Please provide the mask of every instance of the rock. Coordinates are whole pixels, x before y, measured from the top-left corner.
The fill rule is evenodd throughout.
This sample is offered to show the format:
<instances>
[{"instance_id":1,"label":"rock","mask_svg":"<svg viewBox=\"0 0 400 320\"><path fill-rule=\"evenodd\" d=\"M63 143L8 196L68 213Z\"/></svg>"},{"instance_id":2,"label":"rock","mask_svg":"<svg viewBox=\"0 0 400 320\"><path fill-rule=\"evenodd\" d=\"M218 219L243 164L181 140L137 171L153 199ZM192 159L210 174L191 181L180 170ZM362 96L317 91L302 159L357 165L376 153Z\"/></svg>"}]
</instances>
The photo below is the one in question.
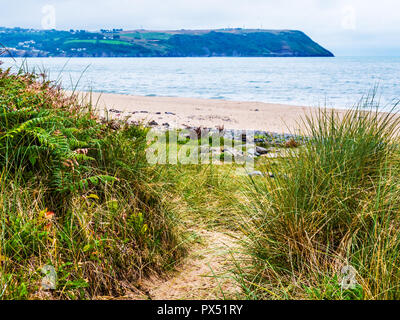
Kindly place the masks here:
<instances>
[{"instance_id":1,"label":"rock","mask_svg":"<svg viewBox=\"0 0 400 320\"><path fill-rule=\"evenodd\" d=\"M170 127L170 124L168 123L163 123L162 125L166 127Z\"/></svg>"},{"instance_id":2,"label":"rock","mask_svg":"<svg viewBox=\"0 0 400 320\"><path fill-rule=\"evenodd\" d=\"M154 121L149 122L149 125L152 126L158 126L158 123L157 122L153 120Z\"/></svg>"},{"instance_id":3,"label":"rock","mask_svg":"<svg viewBox=\"0 0 400 320\"><path fill-rule=\"evenodd\" d=\"M263 173L259 171L256 171L249 173L249 176L263 176Z\"/></svg>"},{"instance_id":4,"label":"rock","mask_svg":"<svg viewBox=\"0 0 400 320\"><path fill-rule=\"evenodd\" d=\"M141 111L140 113L146 114L150 113L147 111Z\"/></svg>"},{"instance_id":5,"label":"rock","mask_svg":"<svg viewBox=\"0 0 400 320\"><path fill-rule=\"evenodd\" d=\"M252 148L252 149L247 150L248 155L255 157L257 157L261 155L261 154L256 151L256 150Z\"/></svg>"},{"instance_id":6,"label":"rock","mask_svg":"<svg viewBox=\"0 0 400 320\"><path fill-rule=\"evenodd\" d=\"M161 115L161 112L156 112L156 115Z\"/></svg>"},{"instance_id":7,"label":"rock","mask_svg":"<svg viewBox=\"0 0 400 320\"><path fill-rule=\"evenodd\" d=\"M177 115L175 113L169 112L165 112L166 115Z\"/></svg>"},{"instance_id":8,"label":"rock","mask_svg":"<svg viewBox=\"0 0 400 320\"><path fill-rule=\"evenodd\" d=\"M271 151L267 149L262 147L257 146L256 148L256 152L261 155L267 154Z\"/></svg>"}]
</instances>

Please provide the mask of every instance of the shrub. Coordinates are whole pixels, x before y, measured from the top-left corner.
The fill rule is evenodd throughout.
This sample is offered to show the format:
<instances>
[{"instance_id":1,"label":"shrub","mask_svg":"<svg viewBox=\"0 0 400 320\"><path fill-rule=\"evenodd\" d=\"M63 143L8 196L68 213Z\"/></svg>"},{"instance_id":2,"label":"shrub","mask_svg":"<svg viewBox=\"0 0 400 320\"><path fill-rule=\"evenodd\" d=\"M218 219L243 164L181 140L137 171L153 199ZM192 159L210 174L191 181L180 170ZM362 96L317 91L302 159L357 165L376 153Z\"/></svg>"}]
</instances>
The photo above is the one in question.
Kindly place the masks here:
<instances>
[{"instance_id":1,"label":"shrub","mask_svg":"<svg viewBox=\"0 0 400 320\"><path fill-rule=\"evenodd\" d=\"M98 117L91 104L81 105L75 95L67 96L59 86L47 80L45 76L20 71L16 74L0 69L0 166L1 174L0 213L1 217L0 254L0 298L6 299L23 298L91 298L102 295L122 296L133 289L141 277L168 269L184 255L178 230L171 212L167 210L162 198L162 184L158 183L160 175L159 169L148 166L144 153L146 146L145 136L147 132L145 128L112 123ZM58 288L47 295L39 288L43 275L40 271L44 265L53 265L59 277Z\"/></svg>"}]
</instances>

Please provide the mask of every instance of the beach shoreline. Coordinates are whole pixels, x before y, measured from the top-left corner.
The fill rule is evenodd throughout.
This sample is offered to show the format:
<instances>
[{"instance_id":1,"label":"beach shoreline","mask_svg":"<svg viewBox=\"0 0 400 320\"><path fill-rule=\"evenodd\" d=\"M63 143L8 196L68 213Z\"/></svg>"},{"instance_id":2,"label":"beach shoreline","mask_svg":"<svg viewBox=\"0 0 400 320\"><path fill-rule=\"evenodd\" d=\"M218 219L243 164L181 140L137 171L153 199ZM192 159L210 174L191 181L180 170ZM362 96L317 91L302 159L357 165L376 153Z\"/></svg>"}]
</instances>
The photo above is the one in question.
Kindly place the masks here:
<instances>
[{"instance_id":1,"label":"beach shoreline","mask_svg":"<svg viewBox=\"0 0 400 320\"><path fill-rule=\"evenodd\" d=\"M109 117L114 118L127 119L128 122L141 122L145 124L149 123L155 126L173 128L186 128L190 127L217 128L240 130L260 130L279 133L298 133L301 128L301 119L306 115L315 112L319 108L313 107L246 101L234 101L190 98L172 97L154 97L92 92L82 92L77 93L83 101L91 100L103 116L104 110L108 110ZM339 114L346 110L338 110Z\"/></svg>"}]
</instances>

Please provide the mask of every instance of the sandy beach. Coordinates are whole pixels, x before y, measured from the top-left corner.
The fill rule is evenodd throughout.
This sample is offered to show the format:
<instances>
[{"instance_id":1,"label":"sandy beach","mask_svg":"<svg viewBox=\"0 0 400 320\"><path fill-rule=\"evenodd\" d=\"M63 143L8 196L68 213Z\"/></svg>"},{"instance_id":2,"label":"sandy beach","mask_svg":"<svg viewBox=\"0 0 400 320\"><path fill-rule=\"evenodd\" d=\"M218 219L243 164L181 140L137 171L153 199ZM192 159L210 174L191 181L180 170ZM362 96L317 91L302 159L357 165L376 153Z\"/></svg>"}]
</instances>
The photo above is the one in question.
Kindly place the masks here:
<instances>
[{"instance_id":1,"label":"sandy beach","mask_svg":"<svg viewBox=\"0 0 400 320\"><path fill-rule=\"evenodd\" d=\"M126 118L130 121L142 121L146 123L153 121L155 125L162 126L167 124L172 128L197 127L213 128L222 126L226 129L259 130L281 133L294 133L299 127L299 121L302 116L316 110L316 108L301 106L296 106L258 102L239 102L233 101L167 97L148 97L116 94L92 93L91 99L100 111L107 109L110 117ZM88 100L89 93L81 93Z\"/></svg>"}]
</instances>

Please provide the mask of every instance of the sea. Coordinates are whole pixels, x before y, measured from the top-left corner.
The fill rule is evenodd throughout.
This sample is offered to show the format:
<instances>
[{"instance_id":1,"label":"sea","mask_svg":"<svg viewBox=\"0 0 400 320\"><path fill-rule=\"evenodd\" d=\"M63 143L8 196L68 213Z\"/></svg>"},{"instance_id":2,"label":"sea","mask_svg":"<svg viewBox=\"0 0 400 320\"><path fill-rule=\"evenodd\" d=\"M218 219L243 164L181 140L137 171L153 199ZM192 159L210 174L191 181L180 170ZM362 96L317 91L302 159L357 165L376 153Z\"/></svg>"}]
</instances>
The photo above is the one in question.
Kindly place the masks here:
<instances>
[{"instance_id":1,"label":"sea","mask_svg":"<svg viewBox=\"0 0 400 320\"><path fill-rule=\"evenodd\" d=\"M31 71L46 72L51 80L59 82L67 90L89 91L148 96L183 97L239 101L254 101L305 106L344 108L350 108L369 95L376 94L375 100L379 102L382 110L389 110L400 98L400 57L345 57L323 58L232 58L228 57L202 58L41 58L13 59L0 57L4 63L0 68L11 67L16 71L21 68Z\"/></svg>"}]
</instances>

